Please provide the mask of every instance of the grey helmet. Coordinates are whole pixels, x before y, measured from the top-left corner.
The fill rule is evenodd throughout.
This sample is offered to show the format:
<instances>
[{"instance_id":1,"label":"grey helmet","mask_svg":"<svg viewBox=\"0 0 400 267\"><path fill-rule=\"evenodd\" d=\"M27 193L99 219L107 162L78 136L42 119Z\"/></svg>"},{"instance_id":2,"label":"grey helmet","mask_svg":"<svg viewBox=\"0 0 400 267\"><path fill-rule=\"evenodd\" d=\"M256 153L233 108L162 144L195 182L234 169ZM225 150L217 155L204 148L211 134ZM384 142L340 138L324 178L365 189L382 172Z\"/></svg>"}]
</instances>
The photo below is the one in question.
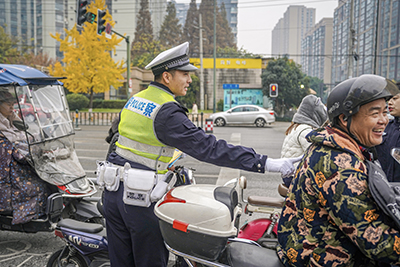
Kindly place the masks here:
<instances>
[{"instance_id":1,"label":"grey helmet","mask_svg":"<svg viewBox=\"0 0 400 267\"><path fill-rule=\"evenodd\" d=\"M363 105L378 99L384 98L387 100L399 92L397 87L393 82L377 75L365 74L358 77L349 79L342 82L335 87L333 89L329 95L327 101L328 116L331 123L335 124L335 120L340 114L344 114L346 120L359 111L359 107Z\"/></svg>"}]
</instances>

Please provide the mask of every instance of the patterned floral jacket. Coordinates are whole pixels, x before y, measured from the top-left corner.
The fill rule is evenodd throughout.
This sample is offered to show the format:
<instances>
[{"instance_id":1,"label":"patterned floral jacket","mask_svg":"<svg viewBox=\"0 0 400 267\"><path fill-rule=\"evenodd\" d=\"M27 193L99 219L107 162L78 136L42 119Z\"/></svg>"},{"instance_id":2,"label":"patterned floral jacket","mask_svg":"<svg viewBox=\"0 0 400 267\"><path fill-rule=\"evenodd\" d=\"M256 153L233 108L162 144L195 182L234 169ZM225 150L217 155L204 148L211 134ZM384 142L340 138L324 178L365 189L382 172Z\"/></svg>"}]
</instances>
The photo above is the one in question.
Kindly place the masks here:
<instances>
[{"instance_id":1,"label":"patterned floral jacket","mask_svg":"<svg viewBox=\"0 0 400 267\"><path fill-rule=\"evenodd\" d=\"M39 178L34 170L27 162L23 154L0 132L0 213L5 214L12 214L13 217L12 224L19 224L28 222L33 219L36 219L45 214L46 202L49 190L47 184Z\"/></svg>"},{"instance_id":2,"label":"patterned floral jacket","mask_svg":"<svg viewBox=\"0 0 400 267\"><path fill-rule=\"evenodd\" d=\"M312 144L308 149L298 167L290 188L278 227L278 254L285 266L389 266L400 262L400 234L388 218L372 199L368 186L368 171L364 163L366 152L351 138L346 134L335 128L328 127L313 131L306 137Z\"/></svg>"}]
</instances>

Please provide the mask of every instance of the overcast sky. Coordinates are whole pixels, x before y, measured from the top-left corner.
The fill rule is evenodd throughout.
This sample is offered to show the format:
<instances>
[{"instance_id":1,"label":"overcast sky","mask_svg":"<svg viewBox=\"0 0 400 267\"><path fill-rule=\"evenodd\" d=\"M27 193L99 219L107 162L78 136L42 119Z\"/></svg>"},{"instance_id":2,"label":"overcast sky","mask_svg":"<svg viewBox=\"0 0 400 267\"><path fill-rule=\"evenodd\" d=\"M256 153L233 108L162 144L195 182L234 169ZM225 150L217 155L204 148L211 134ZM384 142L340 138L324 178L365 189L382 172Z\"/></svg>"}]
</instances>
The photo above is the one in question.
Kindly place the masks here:
<instances>
[{"instance_id":1,"label":"overcast sky","mask_svg":"<svg viewBox=\"0 0 400 267\"><path fill-rule=\"evenodd\" d=\"M274 27L290 5L303 5L309 8L316 8L316 18L315 23L318 23L323 17L333 17L334 10L338 4L338 0L238 0L238 40L237 44L238 48L242 48L252 53L270 56L271 52L271 33ZM190 0L175 0L179 3L190 3ZM197 4L201 2L201 0L197 0Z\"/></svg>"},{"instance_id":2,"label":"overcast sky","mask_svg":"<svg viewBox=\"0 0 400 267\"><path fill-rule=\"evenodd\" d=\"M338 0L262 0L238 0L238 48L243 48L248 51L257 54L261 54L269 56L271 52L271 32L281 17L282 18L289 5L303 5L309 8L316 8L316 18L315 22L318 23L323 17L333 17L334 10L338 4Z\"/></svg>"}]
</instances>

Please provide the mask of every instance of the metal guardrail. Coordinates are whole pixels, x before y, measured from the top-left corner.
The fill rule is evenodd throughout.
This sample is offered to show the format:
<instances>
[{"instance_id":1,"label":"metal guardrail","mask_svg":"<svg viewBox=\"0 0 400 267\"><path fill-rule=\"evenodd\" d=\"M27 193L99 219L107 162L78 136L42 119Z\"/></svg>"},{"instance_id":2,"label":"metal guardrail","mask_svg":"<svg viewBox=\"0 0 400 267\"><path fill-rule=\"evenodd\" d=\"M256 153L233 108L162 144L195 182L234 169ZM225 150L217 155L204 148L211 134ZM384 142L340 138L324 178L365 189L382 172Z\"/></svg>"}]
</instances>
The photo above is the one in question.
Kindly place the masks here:
<instances>
[{"instance_id":1,"label":"metal guardrail","mask_svg":"<svg viewBox=\"0 0 400 267\"><path fill-rule=\"evenodd\" d=\"M199 114L188 113L188 118L198 127L204 128L203 127L204 123L205 125L205 120L203 112L202 112Z\"/></svg>"},{"instance_id":2,"label":"metal guardrail","mask_svg":"<svg viewBox=\"0 0 400 267\"><path fill-rule=\"evenodd\" d=\"M71 112L70 115L73 120L75 127L79 127L81 125L94 125L99 126L106 125L111 125L113 120L118 116L118 113L108 112Z\"/></svg>"},{"instance_id":3,"label":"metal guardrail","mask_svg":"<svg viewBox=\"0 0 400 267\"><path fill-rule=\"evenodd\" d=\"M111 126L112 122L118 115L118 113L110 112L77 112L75 111L70 113L70 115L76 128L83 125L85 126L89 125L102 126ZM188 117L196 126L202 128L205 124L205 120L207 116L208 119L208 114L206 115L202 112L198 114L188 113Z\"/></svg>"}]
</instances>

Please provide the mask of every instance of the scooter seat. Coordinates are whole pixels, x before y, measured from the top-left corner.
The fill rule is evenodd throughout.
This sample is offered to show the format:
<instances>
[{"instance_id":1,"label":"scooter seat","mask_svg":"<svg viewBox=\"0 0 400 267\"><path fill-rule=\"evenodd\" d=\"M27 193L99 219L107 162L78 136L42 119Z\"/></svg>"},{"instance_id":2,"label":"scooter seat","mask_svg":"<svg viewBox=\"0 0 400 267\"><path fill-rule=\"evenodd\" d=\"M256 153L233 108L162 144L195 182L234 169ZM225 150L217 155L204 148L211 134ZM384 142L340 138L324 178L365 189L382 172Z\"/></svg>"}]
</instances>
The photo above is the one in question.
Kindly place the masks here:
<instances>
[{"instance_id":1,"label":"scooter seat","mask_svg":"<svg viewBox=\"0 0 400 267\"><path fill-rule=\"evenodd\" d=\"M248 199L248 203L252 205L259 206L266 206L271 207L282 208L284 204L284 199L270 197L260 196L249 196Z\"/></svg>"},{"instance_id":2,"label":"scooter seat","mask_svg":"<svg viewBox=\"0 0 400 267\"><path fill-rule=\"evenodd\" d=\"M100 224L90 223L83 222L67 218L68 219L63 219L58 222L57 225L59 227L72 229L88 233L97 233L103 230L104 227Z\"/></svg>"},{"instance_id":3,"label":"scooter seat","mask_svg":"<svg viewBox=\"0 0 400 267\"><path fill-rule=\"evenodd\" d=\"M281 267L285 266L281 263L275 250L265 248L250 244L238 242L233 242L228 244L227 249L227 259L230 267L258 267L262 266L275 267Z\"/></svg>"}]
</instances>

